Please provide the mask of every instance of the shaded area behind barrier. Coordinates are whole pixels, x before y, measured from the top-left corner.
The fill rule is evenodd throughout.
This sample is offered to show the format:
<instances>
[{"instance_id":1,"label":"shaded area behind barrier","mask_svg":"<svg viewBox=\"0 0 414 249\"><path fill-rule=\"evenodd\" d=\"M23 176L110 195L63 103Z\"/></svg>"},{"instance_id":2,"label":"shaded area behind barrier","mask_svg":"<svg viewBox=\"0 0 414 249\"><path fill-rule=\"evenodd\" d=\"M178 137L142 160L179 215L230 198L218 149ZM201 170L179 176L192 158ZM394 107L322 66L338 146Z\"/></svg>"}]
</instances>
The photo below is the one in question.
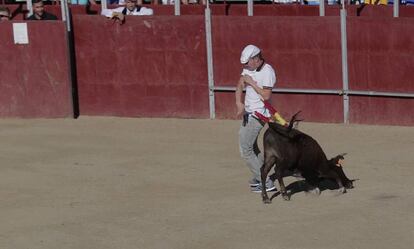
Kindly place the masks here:
<instances>
[{"instance_id":1,"label":"shaded area behind barrier","mask_svg":"<svg viewBox=\"0 0 414 249\"><path fill-rule=\"evenodd\" d=\"M311 6L296 4L254 4L253 11L254 16L319 16L319 6ZM347 5L346 8L349 16L389 17L393 17L393 6L363 5L359 6L355 5ZM211 4L210 6L212 15L241 16L247 16L247 4ZM199 5L181 5L181 15L202 15L204 12L205 6ZM148 6L154 10L154 15L174 15L174 6L170 5L153 5ZM326 16L339 16L341 6L337 5L325 5L325 12ZM400 17L414 17L414 6L402 6L400 8Z\"/></svg>"},{"instance_id":2,"label":"shaded area behind barrier","mask_svg":"<svg viewBox=\"0 0 414 249\"><path fill-rule=\"evenodd\" d=\"M14 44L12 27L12 22L0 22L0 58L0 100L0 117L25 117L29 118L38 117L68 117L72 116L71 95L71 86L69 80L67 53L67 48L65 23L57 21L46 21L40 22L32 21L27 23L29 40L29 44L25 45L18 45Z\"/></svg>"},{"instance_id":3,"label":"shaded area behind barrier","mask_svg":"<svg viewBox=\"0 0 414 249\"><path fill-rule=\"evenodd\" d=\"M319 6L311 6L295 4L255 4L253 10L255 16L319 16ZM393 5L348 5L346 7L348 16L383 17L393 17ZM210 4L210 7L212 15L241 16L247 16L247 4ZM69 5L70 9L73 15L81 14L99 15L101 11L101 5ZM205 5L181 5L180 15L204 15ZM174 5L152 5L144 4L145 7L153 8L155 16L164 15L174 16ZM13 20L24 20L24 13L27 13L25 4L7 5L14 14ZM325 5L325 16L339 16L341 6L337 5ZM399 17L414 17L414 6L407 6L401 5L399 11ZM45 5L45 10L56 15L61 19L61 7L58 5ZM119 7L116 5L109 5L108 8L114 8Z\"/></svg>"},{"instance_id":4,"label":"shaded area behind barrier","mask_svg":"<svg viewBox=\"0 0 414 249\"><path fill-rule=\"evenodd\" d=\"M123 25L114 24L112 20L99 16L74 15L74 27L78 80L80 111L81 115L143 116L152 117L190 117L205 118L209 117L204 16L160 17L132 17Z\"/></svg>"},{"instance_id":5,"label":"shaded area behind barrier","mask_svg":"<svg viewBox=\"0 0 414 249\"><path fill-rule=\"evenodd\" d=\"M275 68L277 76L277 87L283 88L326 89L342 89L340 30L339 17L327 17L321 18L301 17L213 17L213 38L215 84L219 86L235 86L242 68L239 59L241 50L249 43L255 44L262 49L266 61ZM273 103L284 113L291 113L302 110L308 121L343 122L342 107L342 101L340 97L292 94L275 94ZM234 93L228 94L223 93L218 96L216 110L218 118L230 118L235 116ZM231 98L228 102L225 98Z\"/></svg>"},{"instance_id":6,"label":"shaded area behind barrier","mask_svg":"<svg viewBox=\"0 0 414 249\"><path fill-rule=\"evenodd\" d=\"M26 8L26 5L22 4L16 5L18 4L12 4L14 5L9 4L11 5L6 5L6 7L8 7L10 11L12 21L13 20L24 20L26 15L28 14L28 12Z\"/></svg>"}]
</instances>

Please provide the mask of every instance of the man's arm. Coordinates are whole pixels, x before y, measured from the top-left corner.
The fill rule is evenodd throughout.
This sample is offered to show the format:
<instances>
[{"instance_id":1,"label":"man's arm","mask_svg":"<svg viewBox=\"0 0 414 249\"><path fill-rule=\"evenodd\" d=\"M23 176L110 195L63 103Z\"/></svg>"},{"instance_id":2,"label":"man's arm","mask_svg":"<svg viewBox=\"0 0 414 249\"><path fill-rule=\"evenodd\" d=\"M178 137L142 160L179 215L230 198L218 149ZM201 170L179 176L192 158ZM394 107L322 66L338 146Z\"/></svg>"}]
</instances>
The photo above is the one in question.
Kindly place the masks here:
<instances>
[{"instance_id":1,"label":"man's arm","mask_svg":"<svg viewBox=\"0 0 414 249\"><path fill-rule=\"evenodd\" d=\"M103 15L109 18L114 19L119 19L121 21L121 25L124 22L125 18L125 17L122 13L124 7L118 7L120 8L112 9L105 9L101 11L101 15Z\"/></svg>"},{"instance_id":2,"label":"man's arm","mask_svg":"<svg viewBox=\"0 0 414 249\"><path fill-rule=\"evenodd\" d=\"M124 8L125 7L117 7L119 8L111 9L104 9L101 11L101 15L105 16L109 18L113 18L113 17L118 15L121 14L122 14L122 12Z\"/></svg>"},{"instance_id":3,"label":"man's arm","mask_svg":"<svg viewBox=\"0 0 414 249\"><path fill-rule=\"evenodd\" d=\"M244 105L242 101L242 96L244 85L244 81L243 77L244 76L240 77L239 81L236 87L235 98L236 98L237 116L239 118L243 115L244 111Z\"/></svg>"},{"instance_id":4,"label":"man's arm","mask_svg":"<svg viewBox=\"0 0 414 249\"><path fill-rule=\"evenodd\" d=\"M150 8L144 7L143 6L137 14L138 15L153 15L153 10Z\"/></svg>"},{"instance_id":5,"label":"man's arm","mask_svg":"<svg viewBox=\"0 0 414 249\"><path fill-rule=\"evenodd\" d=\"M244 82L244 83L249 85L261 96L262 100L266 101L270 99L272 94L272 88L270 87L264 87L263 89L258 86L256 82L252 79L252 77L246 75L242 77Z\"/></svg>"}]
</instances>

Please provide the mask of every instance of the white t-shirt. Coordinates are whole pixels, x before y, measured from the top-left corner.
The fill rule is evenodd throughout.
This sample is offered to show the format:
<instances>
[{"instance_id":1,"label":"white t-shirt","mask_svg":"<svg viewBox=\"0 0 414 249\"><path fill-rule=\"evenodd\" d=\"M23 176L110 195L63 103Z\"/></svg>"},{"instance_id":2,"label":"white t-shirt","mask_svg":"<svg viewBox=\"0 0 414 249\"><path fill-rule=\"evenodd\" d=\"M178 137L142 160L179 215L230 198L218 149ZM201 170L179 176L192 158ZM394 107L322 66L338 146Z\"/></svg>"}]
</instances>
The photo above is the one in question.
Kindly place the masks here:
<instances>
[{"instance_id":1,"label":"white t-shirt","mask_svg":"<svg viewBox=\"0 0 414 249\"><path fill-rule=\"evenodd\" d=\"M243 76L248 75L252 77L255 82L256 80L258 87L262 88L267 87L273 88L276 82L276 76L274 70L269 64L265 63L259 71L250 71L244 68L241 74ZM264 106L263 99L250 85L246 85L245 108L246 112L253 113L256 111L267 117L271 116L269 112Z\"/></svg>"},{"instance_id":2,"label":"white t-shirt","mask_svg":"<svg viewBox=\"0 0 414 249\"><path fill-rule=\"evenodd\" d=\"M126 15L136 15L140 16L145 15L153 15L153 10L149 8L144 7L140 7L142 8L138 11L136 7L132 12L127 9L127 11ZM111 9L103 9L100 14L111 18L114 12L121 13L126 8L124 7L117 7L119 8Z\"/></svg>"}]
</instances>

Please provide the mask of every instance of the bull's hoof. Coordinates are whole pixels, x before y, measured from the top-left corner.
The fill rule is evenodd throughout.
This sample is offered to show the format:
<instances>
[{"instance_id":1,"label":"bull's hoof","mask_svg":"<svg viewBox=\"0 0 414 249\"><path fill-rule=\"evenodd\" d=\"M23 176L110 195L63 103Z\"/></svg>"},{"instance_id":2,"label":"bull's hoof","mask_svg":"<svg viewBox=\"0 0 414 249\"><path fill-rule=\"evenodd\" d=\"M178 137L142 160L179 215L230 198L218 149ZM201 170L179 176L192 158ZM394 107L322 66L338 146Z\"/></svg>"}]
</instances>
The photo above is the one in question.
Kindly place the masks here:
<instances>
[{"instance_id":1,"label":"bull's hoof","mask_svg":"<svg viewBox=\"0 0 414 249\"><path fill-rule=\"evenodd\" d=\"M286 194L282 194L283 199L286 201L290 201L290 195Z\"/></svg>"},{"instance_id":2,"label":"bull's hoof","mask_svg":"<svg viewBox=\"0 0 414 249\"><path fill-rule=\"evenodd\" d=\"M308 193L313 194L311 195L319 196L321 193L320 189L317 187L316 187L313 189L308 191Z\"/></svg>"},{"instance_id":3,"label":"bull's hoof","mask_svg":"<svg viewBox=\"0 0 414 249\"><path fill-rule=\"evenodd\" d=\"M271 201L268 197L267 199L263 199L263 203L266 204L271 204Z\"/></svg>"},{"instance_id":4,"label":"bull's hoof","mask_svg":"<svg viewBox=\"0 0 414 249\"><path fill-rule=\"evenodd\" d=\"M345 187L340 188L338 189L338 193L343 194L345 194L347 192Z\"/></svg>"},{"instance_id":5,"label":"bull's hoof","mask_svg":"<svg viewBox=\"0 0 414 249\"><path fill-rule=\"evenodd\" d=\"M354 187L352 183L348 183L345 187L347 189L353 189Z\"/></svg>"}]
</instances>

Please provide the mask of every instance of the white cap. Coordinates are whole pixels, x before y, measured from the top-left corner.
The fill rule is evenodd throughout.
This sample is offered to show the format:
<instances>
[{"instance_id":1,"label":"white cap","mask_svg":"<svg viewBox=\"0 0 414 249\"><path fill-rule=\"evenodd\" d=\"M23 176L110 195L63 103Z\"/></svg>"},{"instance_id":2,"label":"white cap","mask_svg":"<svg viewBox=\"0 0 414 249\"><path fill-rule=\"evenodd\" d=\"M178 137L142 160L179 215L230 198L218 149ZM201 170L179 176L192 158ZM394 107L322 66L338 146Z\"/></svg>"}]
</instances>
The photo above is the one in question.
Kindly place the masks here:
<instances>
[{"instance_id":1,"label":"white cap","mask_svg":"<svg viewBox=\"0 0 414 249\"><path fill-rule=\"evenodd\" d=\"M0 15L9 17L10 16L8 11L6 9L4 10L0 10Z\"/></svg>"},{"instance_id":2,"label":"white cap","mask_svg":"<svg viewBox=\"0 0 414 249\"><path fill-rule=\"evenodd\" d=\"M247 45L243 50L241 54L240 61L242 64L246 64L249 60L251 58L255 56L261 52L259 48L254 45Z\"/></svg>"}]
</instances>

